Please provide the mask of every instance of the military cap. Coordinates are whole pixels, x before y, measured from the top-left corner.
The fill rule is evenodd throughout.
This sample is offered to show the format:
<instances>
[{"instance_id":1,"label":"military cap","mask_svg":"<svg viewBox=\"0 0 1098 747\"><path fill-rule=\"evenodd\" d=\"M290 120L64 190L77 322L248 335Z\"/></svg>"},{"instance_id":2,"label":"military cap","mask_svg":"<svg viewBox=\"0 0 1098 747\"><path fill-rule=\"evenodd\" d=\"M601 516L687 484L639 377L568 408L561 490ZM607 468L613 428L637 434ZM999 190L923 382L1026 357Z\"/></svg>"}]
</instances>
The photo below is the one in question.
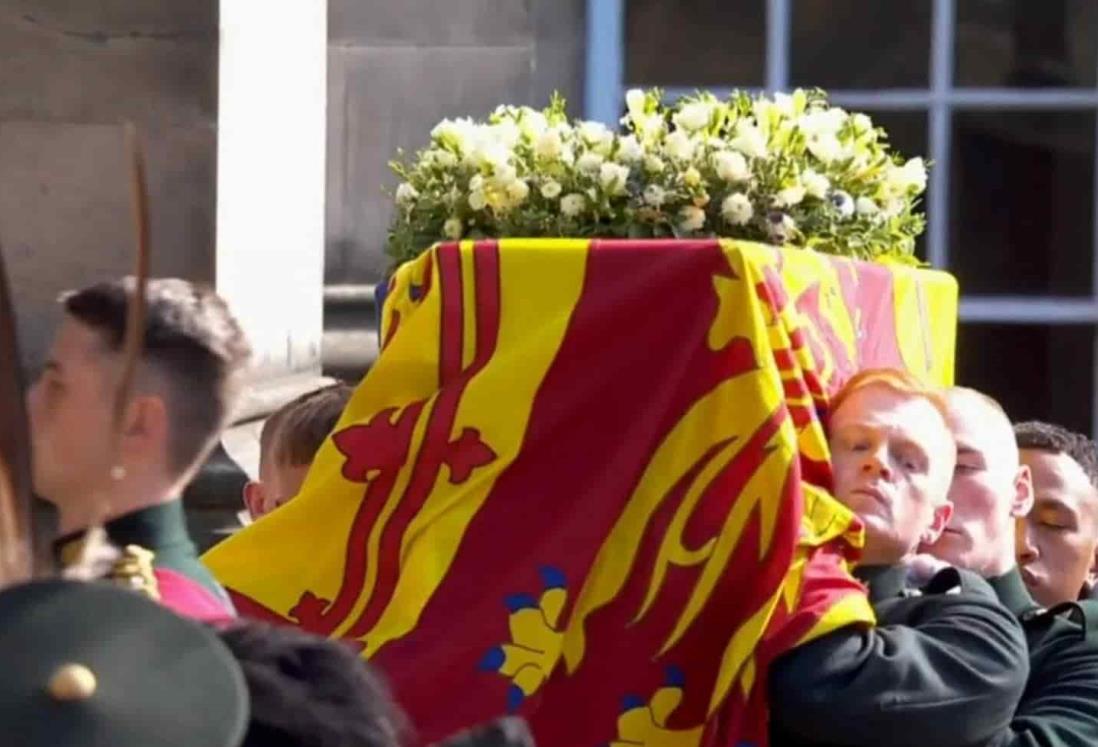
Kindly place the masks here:
<instances>
[{"instance_id":1,"label":"military cap","mask_svg":"<svg viewBox=\"0 0 1098 747\"><path fill-rule=\"evenodd\" d=\"M144 596L108 583L44 580L11 587L0 592L0 657L5 673L0 679L0 733L5 744L14 739L27 747L196 747L237 747L248 725L248 695L242 672L230 652L213 630L175 615Z\"/></svg>"}]
</instances>

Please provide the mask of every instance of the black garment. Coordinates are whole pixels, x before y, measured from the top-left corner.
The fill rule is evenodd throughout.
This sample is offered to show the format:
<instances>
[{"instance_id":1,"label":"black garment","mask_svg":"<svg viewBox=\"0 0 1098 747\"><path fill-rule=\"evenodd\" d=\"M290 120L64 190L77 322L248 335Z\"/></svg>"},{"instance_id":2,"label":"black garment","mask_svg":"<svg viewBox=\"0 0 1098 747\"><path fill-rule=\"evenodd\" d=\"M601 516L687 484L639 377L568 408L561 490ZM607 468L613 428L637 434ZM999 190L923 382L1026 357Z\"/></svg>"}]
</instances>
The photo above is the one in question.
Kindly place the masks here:
<instances>
[{"instance_id":1,"label":"black garment","mask_svg":"<svg viewBox=\"0 0 1098 747\"><path fill-rule=\"evenodd\" d=\"M1030 675L1009 731L994 743L997 747L1082 747L1098 744L1098 607L1094 601L1070 602L1045 611L1032 599L1018 571L1014 569L1005 575L989 581L1005 606L1022 621L1029 647Z\"/></svg>"},{"instance_id":2,"label":"black garment","mask_svg":"<svg viewBox=\"0 0 1098 747\"><path fill-rule=\"evenodd\" d=\"M951 568L939 572L923 590L910 590L905 587L906 569L899 567L865 567L856 574L867 583L879 626L850 625L782 655L771 667L768 684L771 713L771 744L777 747L800 745L943 747L985 744L1007 731L1030 670L1024 633L1016 617L999 602L992 587L977 575Z\"/></svg>"}]
</instances>

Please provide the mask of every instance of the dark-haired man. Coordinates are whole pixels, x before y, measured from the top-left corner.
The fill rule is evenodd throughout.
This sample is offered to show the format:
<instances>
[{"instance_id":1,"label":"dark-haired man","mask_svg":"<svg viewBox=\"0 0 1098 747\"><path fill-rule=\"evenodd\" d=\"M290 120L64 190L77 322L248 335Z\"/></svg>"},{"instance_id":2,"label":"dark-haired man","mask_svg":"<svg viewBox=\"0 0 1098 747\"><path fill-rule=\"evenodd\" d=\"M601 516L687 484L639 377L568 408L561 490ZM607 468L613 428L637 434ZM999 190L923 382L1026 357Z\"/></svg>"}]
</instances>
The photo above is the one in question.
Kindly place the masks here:
<instances>
[{"instance_id":1,"label":"dark-haired man","mask_svg":"<svg viewBox=\"0 0 1098 747\"><path fill-rule=\"evenodd\" d=\"M1047 607L1089 596L1094 590L1095 571L1098 566L1098 451L1091 439L1053 424L1032 421L1015 425L1014 432L1022 462L1032 474L1035 500L1033 509L1018 527L1017 556L1022 576L1030 592L1039 603Z\"/></svg>"},{"instance_id":2,"label":"dark-haired man","mask_svg":"<svg viewBox=\"0 0 1098 747\"><path fill-rule=\"evenodd\" d=\"M120 548L136 548L129 558L130 566L153 554L150 594L179 612L203 619L217 619L232 614L225 594L199 560L186 528L180 494L220 436L236 403L250 350L242 332L223 301L211 290L176 278L149 281L142 355L135 373L132 394L119 423L115 423L115 397L122 367L127 304L133 285L132 279L100 283L62 297L64 315L42 372L27 395L33 450L33 479L36 492L57 507L60 536L57 549L61 565L70 565L82 554L88 528L102 521L109 541Z\"/></svg>"}]
</instances>

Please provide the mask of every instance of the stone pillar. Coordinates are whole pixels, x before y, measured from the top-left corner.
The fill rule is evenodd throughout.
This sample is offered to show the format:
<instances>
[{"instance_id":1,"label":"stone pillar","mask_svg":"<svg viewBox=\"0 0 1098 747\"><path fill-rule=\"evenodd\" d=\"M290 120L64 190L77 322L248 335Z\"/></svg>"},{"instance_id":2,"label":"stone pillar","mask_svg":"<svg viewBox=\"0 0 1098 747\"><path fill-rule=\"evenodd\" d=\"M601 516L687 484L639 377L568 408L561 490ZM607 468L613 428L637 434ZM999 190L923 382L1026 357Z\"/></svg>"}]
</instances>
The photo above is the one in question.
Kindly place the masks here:
<instances>
[{"instance_id":1,"label":"stone pillar","mask_svg":"<svg viewBox=\"0 0 1098 747\"><path fill-rule=\"evenodd\" d=\"M302 391L319 385L323 289L327 26L326 0L269 3L255 0L85 0L6 0L0 10L0 218L0 232L14 292L24 364L29 368L41 360L60 315L55 298L64 290L131 272L134 244L127 159L120 124L128 119L137 125L146 154L151 216L152 274L213 282L243 323L258 356L254 387L242 417L253 421ZM221 523L240 506L241 469L220 452L186 494L194 529ZM256 422L236 427L227 439L241 464L254 464Z\"/></svg>"}]
</instances>

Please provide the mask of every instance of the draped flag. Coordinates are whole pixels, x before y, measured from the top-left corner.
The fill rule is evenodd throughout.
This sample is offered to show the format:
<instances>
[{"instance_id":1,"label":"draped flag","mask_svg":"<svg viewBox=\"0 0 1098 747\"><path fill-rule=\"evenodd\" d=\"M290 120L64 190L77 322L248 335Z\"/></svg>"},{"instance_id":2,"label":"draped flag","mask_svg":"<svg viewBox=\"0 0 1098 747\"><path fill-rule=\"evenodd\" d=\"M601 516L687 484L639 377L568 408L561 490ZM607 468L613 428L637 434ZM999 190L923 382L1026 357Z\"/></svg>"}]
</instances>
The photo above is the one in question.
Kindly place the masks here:
<instances>
[{"instance_id":1,"label":"draped flag","mask_svg":"<svg viewBox=\"0 0 1098 747\"><path fill-rule=\"evenodd\" d=\"M847 573L862 543L861 527L829 494L828 450L821 424L829 396L860 367L900 366L943 385L952 378L958 288L946 273L860 262L737 241L515 240L444 243L397 270L383 314L383 353L357 391L295 500L213 549L205 559L244 613L355 642L385 672L425 743L509 710L526 716L541 747L759 745L765 743L765 669L776 654L848 623L873 621L863 590Z\"/></svg>"}]
</instances>

